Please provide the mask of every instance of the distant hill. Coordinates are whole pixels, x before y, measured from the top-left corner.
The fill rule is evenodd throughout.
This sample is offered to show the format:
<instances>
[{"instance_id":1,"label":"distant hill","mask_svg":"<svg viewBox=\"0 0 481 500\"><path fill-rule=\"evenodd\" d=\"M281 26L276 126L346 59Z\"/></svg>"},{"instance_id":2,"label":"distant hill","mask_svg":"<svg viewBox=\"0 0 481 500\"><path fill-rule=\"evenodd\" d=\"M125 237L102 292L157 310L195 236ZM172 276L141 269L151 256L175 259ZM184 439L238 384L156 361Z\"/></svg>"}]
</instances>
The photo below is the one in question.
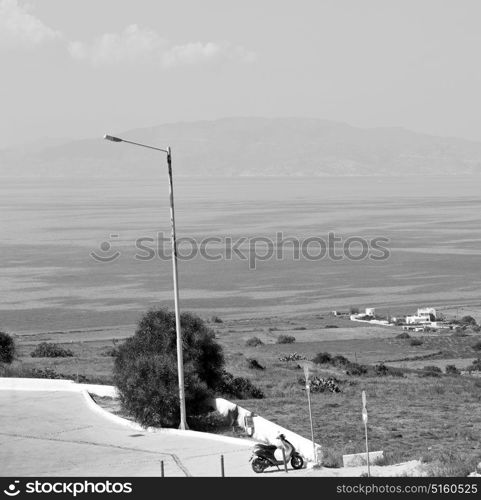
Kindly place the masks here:
<instances>
[{"instance_id":1,"label":"distant hill","mask_svg":"<svg viewBox=\"0 0 481 500\"><path fill-rule=\"evenodd\" d=\"M175 173L180 176L375 176L458 175L481 174L481 143L453 138L445 138L416 133L402 128L360 128L337 122L303 118L225 118L220 120L175 123L127 131L105 131L133 140L163 147L169 144L172 148ZM12 176L135 177L152 175L164 161L161 154L127 145L108 142L100 138L72 141L46 141L44 147L37 143L33 146L0 151L0 177Z\"/></svg>"}]
</instances>

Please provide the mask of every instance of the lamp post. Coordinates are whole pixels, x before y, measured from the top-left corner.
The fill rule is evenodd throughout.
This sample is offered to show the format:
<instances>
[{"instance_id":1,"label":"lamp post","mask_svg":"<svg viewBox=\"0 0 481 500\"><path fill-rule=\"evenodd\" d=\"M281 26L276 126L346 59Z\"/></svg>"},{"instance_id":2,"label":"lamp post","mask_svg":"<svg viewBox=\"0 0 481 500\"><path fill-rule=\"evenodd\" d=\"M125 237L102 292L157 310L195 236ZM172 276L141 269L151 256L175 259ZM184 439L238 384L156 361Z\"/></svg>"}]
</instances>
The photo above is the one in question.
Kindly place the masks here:
<instances>
[{"instance_id":1,"label":"lamp post","mask_svg":"<svg viewBox=\"0 0 481 500\"><path fill-rule=\"evenodd\" d=\"M314 437L313 423L312 414L311 403L310 392L309 369L309 365L305 362L303 366L305 378L305 386L307 395L308 403L309 415L310 421L311 435L313 450L313 462L316 466L317 463L316 448Z\"/></svg>"},{"instance_id":2,"label":"lamp post","mask_svg":"<svg viewBox=\"0 0 481 500\"><path fill-rule=\"evenodd\" d=\"M172 260L173 274L174 296L176 331L177 361L178 367L179 396L180 402L180 423L179 428L184 430L188 429L186 417L183 359L182 334L180 321L179 302L178 277L177 260L177 249L175 223L174 198L173 189L172 163L171 148L164 149L151 146L127 140L117 137L105 134L104 139L114 142L122 142L166 153L167 157L168 174L169 178L169 195L170 207L171 229Z\"/></svg>"}]
</instances>

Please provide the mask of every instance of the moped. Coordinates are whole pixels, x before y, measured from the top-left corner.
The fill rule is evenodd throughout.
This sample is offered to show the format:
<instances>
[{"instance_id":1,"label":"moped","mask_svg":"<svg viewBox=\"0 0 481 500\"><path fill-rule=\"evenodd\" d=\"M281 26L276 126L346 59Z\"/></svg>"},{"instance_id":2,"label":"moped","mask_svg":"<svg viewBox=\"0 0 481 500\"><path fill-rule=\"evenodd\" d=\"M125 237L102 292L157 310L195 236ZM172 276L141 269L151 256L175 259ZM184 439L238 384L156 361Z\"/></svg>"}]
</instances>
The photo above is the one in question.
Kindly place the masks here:
<instances>
[{"instance_id":1,"label":"moped","mask_svg":"<svg viewBox=\"0 0 481 500\"><path fill-rule=\"evenodd\" d=\"M287 440L284 434L279 434L277 438L278 445L255 444L250 461L252 461L252 469L257 473L262 473L266 468L276 466L280 470L279 465L284 465L284 460L282 454L282 449L284 449L286 463L290 462L293 469L300 469L304 466L304 461L300 454L296 450L294 446Z\"/></svg>"}]
</instances>

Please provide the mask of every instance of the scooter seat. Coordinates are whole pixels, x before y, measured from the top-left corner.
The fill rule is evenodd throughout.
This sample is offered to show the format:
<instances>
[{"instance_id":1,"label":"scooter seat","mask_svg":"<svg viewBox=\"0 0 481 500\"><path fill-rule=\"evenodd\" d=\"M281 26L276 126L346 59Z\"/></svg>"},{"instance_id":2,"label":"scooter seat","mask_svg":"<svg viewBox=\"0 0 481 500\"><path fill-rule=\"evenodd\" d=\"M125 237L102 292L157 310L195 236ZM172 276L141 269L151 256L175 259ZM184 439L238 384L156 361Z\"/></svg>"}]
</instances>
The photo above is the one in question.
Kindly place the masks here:
<instances>
[{"instance_id":1,"label":"scooter seat","mask_svg":"<svg viewBox=\"0 0 481 500\"><path fill-rule=\"evenodd\" d=\"M255 449L263 450L268 451L275 451L277 448L278 447L274 445L256 444L255 447Z\"/></svg>"}]
</instances>

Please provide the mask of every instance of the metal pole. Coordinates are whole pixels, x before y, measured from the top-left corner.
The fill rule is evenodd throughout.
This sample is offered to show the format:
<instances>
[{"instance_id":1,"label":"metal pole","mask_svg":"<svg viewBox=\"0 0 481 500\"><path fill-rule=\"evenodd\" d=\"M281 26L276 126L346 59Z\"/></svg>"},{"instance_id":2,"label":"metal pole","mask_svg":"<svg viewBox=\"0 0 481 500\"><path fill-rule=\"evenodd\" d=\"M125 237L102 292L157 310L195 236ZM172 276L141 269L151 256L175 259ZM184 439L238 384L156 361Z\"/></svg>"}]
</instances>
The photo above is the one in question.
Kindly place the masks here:
<instances>
[{"instance_id":1,"label":"metal pole","mask_svg":"<svg viewBox=\"0 0 481 500\"><path fill-rule=\"evenodd\" d=\"M311 405L310 390L310 386L308 382L306 382L306 388L308 400L309 414L310 419L311 435L312 442L313 448L313 460L316 464L317 462L316 451L314 438L313 423Z\"/></svg>"},{"instance_id":2,"label":"metal pole","mask_svg":"<svg viewBox=\"0 0 481 500\"><path fill-rule=\"evenodd\" d=\"M184 385L183 351L181 325L180 323L179 300L178 280L177 259L177 249L175 223L173 184L171 148L168 146L167 156L169 183L171 226L172 259L173 273L174 295L176 330L177 350L178 377L179 385L180 413L180 423L179 428L183 430L188 429L186 418L185 396Z\"/></svg>"},{"instance_id":3,"label":"metal pole","mask_svg":"<svg viewBox=\"0 0 481 500\"><path fill-rule=\"evenodd\" d=\"M366 447L367 463L368 477L370 477L370 459L369 454L368 439L367 422L365 422L365 435Z\"/></svg>"},{"instance_id":4,"label":"metal pole","mask_svg":"<svg viewBox=\"0 0 481 500\"><path fill-rule=\"evenodd\" d=\"M224 455L221 455L221 477L225 477L224 459Z\"/></svg>"},{"instance_id":5,"label":"metal pole","mask_svg":"<svg viewBox=\"0 0 481 500\"><path fill-rule=\"evenodd\" d=\"M164 468L164 462L162 459L161 464L161 477L165 477Z\"/></svg>"}]
</instances>

